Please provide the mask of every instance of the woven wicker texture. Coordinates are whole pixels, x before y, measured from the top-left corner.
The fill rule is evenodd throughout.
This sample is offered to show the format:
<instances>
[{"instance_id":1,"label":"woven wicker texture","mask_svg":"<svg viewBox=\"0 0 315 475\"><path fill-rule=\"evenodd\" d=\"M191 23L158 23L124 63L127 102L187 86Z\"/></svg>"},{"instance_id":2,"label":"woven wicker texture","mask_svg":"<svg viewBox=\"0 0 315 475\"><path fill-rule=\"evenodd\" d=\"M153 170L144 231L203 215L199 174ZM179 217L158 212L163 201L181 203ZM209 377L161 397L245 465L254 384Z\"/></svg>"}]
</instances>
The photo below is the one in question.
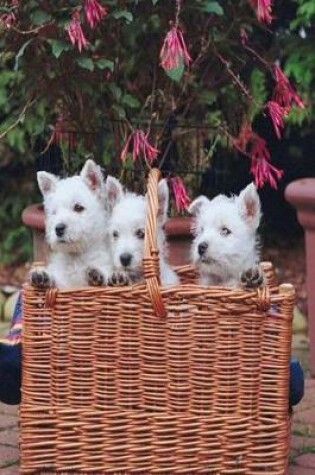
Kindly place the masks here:
<instances>
[{"instance_id":1,"label":"woven wicker texture","mask_svg":"<svg viewBox=\"0 0 315 475\"><path fill-rule=\"evenodd\" d=\"M47 294L28 285L24 286L23 391L20 415L21 473L168 474L254 474L284 475L287 463L290 428L288 403L289 366L294 289L290 285L274 286L271 264L263 266L271 284L258 291L235 290L195 285L193 268L188 266L178 269L182 284L174 287L159 287L157 276L156 246L149 240L148 245L146 283L127 287L54 290ZM156 210L154 205L150 218L154 223ZM152 263L149 254L153 250Z\"/></svg>"}]
</instances>

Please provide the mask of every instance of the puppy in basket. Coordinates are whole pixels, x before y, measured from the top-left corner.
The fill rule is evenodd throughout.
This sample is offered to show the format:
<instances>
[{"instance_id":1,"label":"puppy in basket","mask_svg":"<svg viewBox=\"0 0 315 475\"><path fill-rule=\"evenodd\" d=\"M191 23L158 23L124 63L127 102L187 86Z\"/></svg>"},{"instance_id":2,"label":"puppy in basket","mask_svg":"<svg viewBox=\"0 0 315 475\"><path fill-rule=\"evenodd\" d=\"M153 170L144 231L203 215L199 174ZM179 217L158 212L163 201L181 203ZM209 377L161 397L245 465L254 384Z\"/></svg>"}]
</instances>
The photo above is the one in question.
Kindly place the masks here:
<instances>
[{"instance_id":1,"label":"puppy in basket","mask_svg":"<svg viewBox=\"0 0 315 475\"><path fill-rule=\"evenodd\" d=\"M108 213L105 208L105 184L100 167L91 160L87 160L79 175L63 179L43 171L37 173L38 184L44 199L44 204L46 219L46 239L51 251L47 267L38 267L33 269L30 274L30 283L38 287L46 288L55 286L60 288L84 286L94 281L94 268L101 268L104 280L110 280L112 273L110 257L108 250Z\"/></svg>"},{"instance_id":2,"label":"puppy in basket","mask_svg":"<svg viewBox=\"0 0 315 475\"><path fill-rule=\"evenodd\" d=\"M114 283L123 285L140 282L144 280L143 269L144 244L146 213L146 197L129 192L125 192L119 181L113 177L109 176L106 181L107 202L110 210L109 231L110 246L114 272L113 277ZM163 230L163 226L166 221L169 201L169 192L166 180L164 179L159 182L158 189L158 198L159 206L157 226L157 243L159 251L160 280L162 285L168 285L177 284L179 280L176 274L167 263L166 258L166 245L165 234ZM100 275L100 284L102 279Z\"/></svg>"},{"instance_id":3,"label":"puppy in basket","mask_svg":"<svg viewBox=\"0 0 315 475\"><path fill-rule=\"evenodd\" d=\"M254 184L250 184L237 196L230 197L219 195L211 200L203 196L196 198L187 210L196 217L193 230L195 237L193 241L191 250L192 260L196 267L199 274L199 285L218 285L230 287L257 287L263 283L263 275L259 265L259 245L257 231L260 222L261 212L260 199Z\"/></svg>"}]
</instances>

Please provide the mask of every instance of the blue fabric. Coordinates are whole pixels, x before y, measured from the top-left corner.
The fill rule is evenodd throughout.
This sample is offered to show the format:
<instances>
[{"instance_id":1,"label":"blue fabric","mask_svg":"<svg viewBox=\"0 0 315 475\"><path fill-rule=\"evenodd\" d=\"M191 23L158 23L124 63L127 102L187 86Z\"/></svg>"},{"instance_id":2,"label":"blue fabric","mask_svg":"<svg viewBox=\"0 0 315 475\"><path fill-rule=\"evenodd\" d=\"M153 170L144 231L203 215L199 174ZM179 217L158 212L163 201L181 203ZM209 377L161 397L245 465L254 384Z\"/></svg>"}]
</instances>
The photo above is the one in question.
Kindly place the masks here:
<instances>
[{"instance_id":1,"label":"blue fabric","mask_svg":"<svg viewBox=\"0 0 315 475\"><path fill-rule=\"evenodd\" d=\"M8 345L4 343L0 343L0 401L6 404L15 405L20 403L21 395L20 389L21 385L21 344L17 343Z\"/></svg>"},{"instance_id":2,"label":"blue fabric","mask_svg":"<svg viewBox=\"0 0 315 475\"><path fill-rule=\"evenodd\" d=\"M298 404L302 399L304 395L304 373L301 365L298 359L293 356L290 362L290 378L289 401L289 405L294 406Z\"/></svg>"},{"instance_id":3,"label":"blue fabric","mask_svg":"<svg viewBox=\"0 0 315 475\"><path fill-rule=\"evenodd\" d=\"M22 326L21 322L22 316L22 294L20 294L15 307L10 328L7 337L4 339L0 340L0 401L7 404L15 405L20 403L21 396L20 392L21 382L21 334Z\"/></svg>"}]
</instances>

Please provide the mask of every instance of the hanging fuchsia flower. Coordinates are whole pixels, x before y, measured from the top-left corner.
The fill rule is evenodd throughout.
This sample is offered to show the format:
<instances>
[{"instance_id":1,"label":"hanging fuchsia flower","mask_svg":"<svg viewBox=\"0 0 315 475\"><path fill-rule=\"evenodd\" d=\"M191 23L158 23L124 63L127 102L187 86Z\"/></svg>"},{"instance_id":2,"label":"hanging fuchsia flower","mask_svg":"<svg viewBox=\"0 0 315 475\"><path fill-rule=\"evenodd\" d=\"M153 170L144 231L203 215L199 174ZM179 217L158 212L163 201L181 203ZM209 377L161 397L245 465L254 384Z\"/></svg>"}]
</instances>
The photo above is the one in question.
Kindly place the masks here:
<instances>
[{"instance_id":1,"label":"hanging fuchsia flower","mask_svg":"<svg viewBox=\"0 0 315 475\"><path fill-rule=\"evenodd\" d=\"M145 160L150 163L156 158L159 151L150 144L148 140L148 135L142 130L137 129L133 131L128 137L125 144L121 154L121 160L125 161L128 153L132 148L132 155L133 161L136 161L139 157L143 156Z\"/></svg>"},{"instance_id":2,"label":"hanging fuchsia flower","mask_svg":"<svg viewBox=\"0 0 315 475\"><path fill-rule=\"evenodd\" d=\"M76 9L73 13L72 17L72 21L67 25L66 29L69 35L70 40L73 45L77 44L77 46L80 52L83 50L81 49L87 46L88 42L84 35L81 25L79 12Z\"/></svg>"},{"instance_id":3,"label":"hanging fuchsia flower","mask_svg":"<svg viewBox=\"0 0 315 475\"><path fill-rule=\"evenodd\" d=\"M16 19L16 14L14 11L15 9L16 11L19 5L19 0L11 0L11 6L12 10L10 12L1 14L0 17L0 23L2 23L5 27L9 29L15 23Z\"/></svg>"},{"instance_id":4,"label":"hanging fuchsia flower","mask_svg":"<svg viewBox=\"0 0 315 475\"><path fill-rule=\"evenodd\" d=\"M183 62L188 66L191 61L183 36L182 32L178 26L174 26L167 34L164 40L160 53L161 64L164 69L172 69L176 68Z\"/></svg>"},{"instance_id":5,"label":"hanging fuchsia flower","mask_svg":"<svg viewBox=\"0 0 315 475\"><path fill-rule=\"evenodd\" d=\"M271 11L272 7L272 0L249 0L249 2L252 7L256 12L257 19L260 21L267 23L271 23L273 18L272 15Z\"/></svg>"},{"instance_id":6,"label":"hanging fuchsia flower","mask_svg":"<svg viewBox=\"0 0 315 475\"><path fill-rule=\"evenodd\" d=\"M269 183L272 188L277 189L277 183L283 175L283 170L279 170L270 163L270 156L266 155L266 148L262 147L260 150L257 144L253 152L253 157L251 161L251 166L250 171L254 178L254 181L257 188L262 187L265 183Z\"/></svg>"},{"instance_id":7,"label":"hanging fuchsia flower","mask_svg":"<svg viewBox=\"0 0 315 475\"><path fill-rule=\"evenodd\" d=\"M74 129L72 124L70 120L68 119L66 115L61 113L58 117L54 126L54 131L50 140L55 143L66 143L72 150L76 145L76 135L73 129Z\"/></svg>"},{"instance_id":8,"label":"hanging fuchsia flower","mask_svg":"<svg viewBox=\"0 0 315 475\"><path fill-rule=\"evenodd\" d=\"M288 108L284 107L283 107L276 102L274 101L268 101L265 107L267 110L269 114L273 124L277 137L280 139L282 130L284 127L284 119L288 112Z\"/></svg>"},{"instance_id":9,"label":"hanging fuchsia flower","mask_svg":"<svg viewBox=\"0 0 315 475\"><path fill-rule=\"evenodd\" d=\"M16 20L16 16L14 12L10 12L10 13L1 14L0 17L0 23L2 23L5 27L9 29L13 25Z\"/></svg>"},{"instance_id":10,"label":"hanging fuchsia flower","mask_svg":"<svg viewBox=\"0 0 315 475\"><path fill-rule=\"evenodd\" d=\"M180 177L177 176L172 178L171 177L170 181L172 189L175 199L175 204L177 211L186 210L188 207L191 201L188 194L184 184Z\"/></svg>"},{"instance_id":11,"label":"hanging fuchsia flower","mask_svg":"<svg viewBox=\"0 0 315 475\"><path fill-rule=\"evenodd\" d=\"M275 88L273 94L272 100L278 103L281 107L287 108L288 112L291 108L294 102L300 108L304 109L305 107L302 100L296 92L291 85L289 80L278 65L273 65L273 76L276 83Z\"/></svg>"},{"instance_id":12,"label":"hanging fuchsia flower","mask_svg":"<svg viewBox=\"0 0 315 475\"><path fill-rule=\"evenodd\" d=\"M241 43L244 47L248 42L248 36L246 30L243 28L240 29L240 35Z\"/></svg>"},{"instance_id":13,"label":"hanging fuchsia flower","mask_svg":"<svg viewBox=\"0 0 315 475\"><path fill-rule=\"evenodd\" d=\"M270 153L268 149L266 141L255 132L252 129L251 124L247 123L242 127L238 138L233 141L235 147L241 152L248 156L251 160L251 164L250 171L254 178L255 185L258 187L262 187L265 183L269 183L271 187L277 189L277 181L283 176L283 171L276 168L270 162Z\"/></svg>"},{"instance_id":14,"label":"hanging fuchsia flower","mask_svg":"<svg viewBox=\"0 0 315 475\"><path fill-rule=\"evenodd\" d=\"M107 13L107 9L101 5L98 1L99 0L86 0L85 3L84 10L87 21L90 27L93 28L98 24Z\"/></svg>"},{"instance_id":15,"label":"hanging fuchsia flower","mask_svg":"<svg viewBox=\"0 0 315 475\"><path fill-rule=\"evenodd\" d=\"M246 148L248 143L252 140L253 134L254 134L250 123L245 123L242 127L237 138L234 138L233 143L233 145L240 151L244 151L242 152L246 153Z\"/></svg>"}]
</instances>

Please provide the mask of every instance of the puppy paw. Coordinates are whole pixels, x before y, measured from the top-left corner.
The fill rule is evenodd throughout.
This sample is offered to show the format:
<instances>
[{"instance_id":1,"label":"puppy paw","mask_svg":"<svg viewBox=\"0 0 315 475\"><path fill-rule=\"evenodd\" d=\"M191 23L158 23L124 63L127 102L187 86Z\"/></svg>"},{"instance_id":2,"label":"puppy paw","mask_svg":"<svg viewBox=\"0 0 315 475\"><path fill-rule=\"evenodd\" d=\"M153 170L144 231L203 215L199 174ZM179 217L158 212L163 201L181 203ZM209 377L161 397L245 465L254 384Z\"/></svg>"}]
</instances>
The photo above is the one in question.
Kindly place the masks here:
<instances>
[{"instance_id":1,"label":"puppy paw","mask_svg":"<svg viewBox=\"0 0 315 475\"><path fill-rule=\"evenodd\" d=\"M101 286L106 284L104 275L103 274L100 270L96 268L91 267L87 269L86 273L87 281L89 286Z\"/></svg>"},{"instance_id":2,"label":"puppy paw","mask_svg":"<svg viewBox=\"0 0 315 475\"><path fill-rule=\"evenodd\" d=\"M264 280L264 277L263 272L259 265L256 265L248 269L241 274L241 283L243 287L248 288L255 288L259 287L263 284Z\"/></svg>"},{"instance_id":3,"label":"puppy paw","mask_svg":"<svg viewBox=\"0 0 315 475\"><path fill-rule=\"evenodd\" d=\"M53 280L49 275L47 271L43 268L34 268L30 273L30 278L29 278L31 285L42 289L46 289L53 286L54 284Z\"/></svg>"},{"instance_id":4,"label":"puppy paw","mask_svg":"<svg viewBox=\"0 0 315 475\"><path fill-rule=\"evenodd\" d=\"M108 285L113 286L125 286L130 284L130 279L127 273L123 272L114 272L110 278L109 277Z\"/></svg>"}]
</instances>

